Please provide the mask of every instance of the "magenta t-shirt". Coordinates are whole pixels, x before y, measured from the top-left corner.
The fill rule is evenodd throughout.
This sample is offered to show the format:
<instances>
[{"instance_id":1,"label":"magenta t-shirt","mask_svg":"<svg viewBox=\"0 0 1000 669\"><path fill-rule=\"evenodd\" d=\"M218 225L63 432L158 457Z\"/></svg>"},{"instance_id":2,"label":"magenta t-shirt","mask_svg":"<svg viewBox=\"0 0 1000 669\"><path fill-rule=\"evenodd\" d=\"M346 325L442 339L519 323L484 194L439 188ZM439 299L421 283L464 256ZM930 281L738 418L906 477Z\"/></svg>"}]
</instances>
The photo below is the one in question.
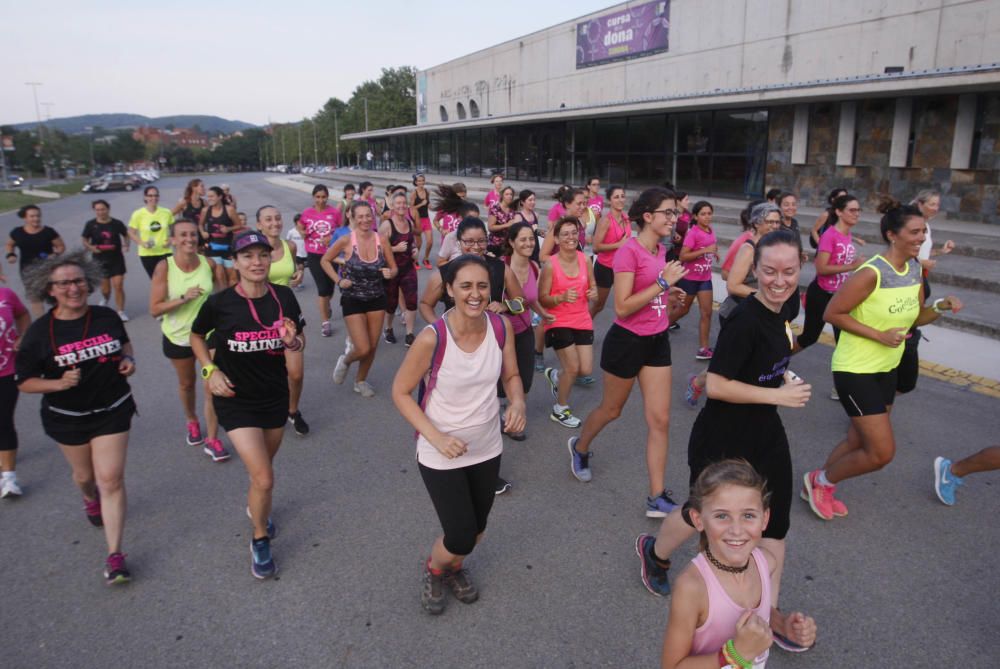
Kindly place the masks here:
<instances>
[{"instance_id":1,"label":"magenta t-shirt","mask_svg":"<svg viewBox=\"0 0 1000 669\"><path fill-rule=\"evenodd\" d=\"M328 207L322 212L317 211L313 206L302 211L300 222L305 231L304 240L306 252L312 254L324 254L328 246L321 241L323 237L332 236L334 230L341 226L341 215L340 210L334 207Z\"/></svg>"},{"instance_id":2,"label":"magenta t-shirt","mask_svg":"<svg viewBox=\"0 0 1000 669\"><path fill-rule=\"evenodd\" d=\"M666 264L665 249L660 243L653 255L635 238L630 238L615 254L613 267L615 274L625 272L634 274L633 294L641 292L654 283ZM614 322L620 326L639 336L655 335L665 331L669 325L668 310L668 294L663 292L632 314L624 318L616 318Z\"/></svg>"},{"instance_id":3,"label":"magenta t-shirt","mask_svg":"<svg viewBox=\"0 0 1000 669\"><path fill-rule=\"evenodd\" d=\"M22 333L18 332L15 324L16 318L21 317L27 310L16 294L9 288L5 286L0 286L0 377L6 377L15 374L15 358L14 343Z\"/></svg>"},{"instance_id":4,"label":"magenta t-shirt","mask_svg":"<svg viewBox=\"0 0 1000 669\"><path fill-rule=\"evenodd\" d=\"M599 220L603 211L604 205L604 197L599 195L588 199L587 205L594 213L595 220Z\"/></svg>"},{"instance_id":5,"label":"magenta t-shirt","mask_svg":"<svg viewBox=\"0 0 1000 669\"><path fill-rule=\"evenodd\" d=\"M553 206L548 212L547 219L550 223L557 221L565 215L566 211L561 203L557 202Z\"/></svg>"},{"instance_id":6,"label":"magenta t-shirt","mask_svg":"<svg viewBox=\"0 0 1000 669\"><path fill-rule=\"evenodd\" d=\"M485 208L489 211L492 206L500 200L500 195L496 190L491 190L487 195L484 202Z\"/></svg>"},{"instance_id":7,"label":"magenta t-shirt","mask_svg":"<svg viewBox=\"0 0 1000 669\"><path fill-rule=\"evenodd\" d=\"M694 261L682 263L688 271L684 278L691 281L706 281L711 280L711 272L715 254L709 253L698 257ZM684 237L683 246L694 251L716 244L716 238L711 228L707 232L699 226L695 225L690 228Z\"/></svg>"},{"instance_id":8,"label":"magenta t-shirt","mask_svg":"<svg viewBox=\"0 0 1000 669\"><path fill-rule=\"evenodd\" d=\"M831 226L822 235L816 252L826 252L830 254L828 264L836 266L848 265L854 262L856 255L856 250L850 234L845 235L839 232L835 226ZM817 283L820 288L829 293L835 292L850 276L851 272L842 272L837 274L827 275L817 275Z\"/></svg>"}]
</instances>

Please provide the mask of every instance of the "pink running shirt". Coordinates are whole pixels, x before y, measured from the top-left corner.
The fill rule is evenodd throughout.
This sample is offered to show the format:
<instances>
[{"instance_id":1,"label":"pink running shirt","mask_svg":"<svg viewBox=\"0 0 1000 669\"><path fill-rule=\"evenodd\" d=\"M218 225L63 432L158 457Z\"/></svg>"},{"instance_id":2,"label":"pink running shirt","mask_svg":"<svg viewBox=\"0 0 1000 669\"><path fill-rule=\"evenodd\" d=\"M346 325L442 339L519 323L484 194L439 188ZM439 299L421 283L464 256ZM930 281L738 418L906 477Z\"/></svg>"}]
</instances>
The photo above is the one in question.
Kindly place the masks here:
<instances>
[{"instance_id":1,"label":"pink running shirt","mask_svg":"<svg viewBox=\"0 0 1000 669\"><path fill-rule=\"evenodd\" d=\"M706 281L711 280L712 276L711 272L715 254L710 253L698 257L694 261L683 263L688 272L684 279L691 281ZM694 251L716 244L716 237L711 229L706 232L699 226L695 225L690 228L684 238L683 246Z\"/></svg>"},{"instance_id":2,"label":"pink running shirt","mask_svg":"<svg viewBox=\"0 0 1000 669\"><path fill-rule=\"evenodd\" d=\"M300 220L302 226L305 230L304 239L306 252L312 254L324 254L328 246L322 242L322 238L332 236L334 229L341 227L342 219L340 209L329 206L321 212L312 207L306 209L302 212Z\"/></svg>"},{"instance_id":3,"label":"pink running shirt","mask_svg":"<svg viewBox=\"0 0 1000 669\"><path fill-rule=\"evenodd\" d=\"M633 294L642 292L655 282L666 264L665 249L662 244L658 244L655 253L651 254L636 238L632 238L619 249L614 259L614 271L616 275L620 273L630 273L634 274ZM669 325L668 294L663 292L629 316L616 318L614 323L639 336L656 335L666 330Z\"/></svg>"},{"instance_id":4,"label":"pink running shirt","mask_svg":"<svg viewBox=\"0 0 1000 669\"><path fill-rule=\"evenodd\" d=\"M18 332L15 325L15 319L28 312L14 291L5 286L0 286L0 378L10 376L15 373L15 358L14 343L22 333Z\"/></svg>"},{"instance_id":5,"label":"pink running shirt","mask_svg":"<svg viewBox=\"0 0 1000 669\"><path fill-rule=\"evenodd\" d=\"M828 264L836 266L849 265L854 262L856 255L856 250L850 234L845 235L839 232L833 225L823 233L816 252L829 252ZM820 288L829 293L834 293L850 276L852 272L842 272L837 274L827 275L817 275L817 283Z\"/></svg>"}]
</instances>

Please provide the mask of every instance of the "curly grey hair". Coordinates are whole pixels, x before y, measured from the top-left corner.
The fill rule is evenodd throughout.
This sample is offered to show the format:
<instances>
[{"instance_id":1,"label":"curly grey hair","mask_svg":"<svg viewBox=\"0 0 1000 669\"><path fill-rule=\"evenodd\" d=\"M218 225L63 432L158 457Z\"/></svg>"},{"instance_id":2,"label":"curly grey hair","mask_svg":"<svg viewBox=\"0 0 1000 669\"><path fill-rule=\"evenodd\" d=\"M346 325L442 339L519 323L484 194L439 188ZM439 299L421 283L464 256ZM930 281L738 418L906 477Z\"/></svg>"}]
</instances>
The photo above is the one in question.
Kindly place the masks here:
<instances>
[{"instance_id":1,"label":"curly grey hair","mask_svg":"<svg viewBox=\"0 0 1000 669\"><path fill-rule=\"evenodd\" d=\"M50 305L55 305L55 299L48 293L51 286L51 277L55 270L64 266L77 266L82 270L87 282L88 293L92 293L100 286L103 275L99 264L93 260L88 252L82 249L78 249L61 255L53 255L41 261L33 263L26 269L22 278L26 293L32 301L42 301Z\"/></svg>"},{"instance_id":2,"label":"curly grey hair","mask_svg":"<svg viewBox=\"0 0 1000 669\"><path fill-rule=\"evenodd\" d=\"M764 202L753 207L750 214L749 221L751 226L755 227L765 220L767 215L776 212L780 214L780 209L777 205L768 202Z\"/></svg>"}]
</instances>

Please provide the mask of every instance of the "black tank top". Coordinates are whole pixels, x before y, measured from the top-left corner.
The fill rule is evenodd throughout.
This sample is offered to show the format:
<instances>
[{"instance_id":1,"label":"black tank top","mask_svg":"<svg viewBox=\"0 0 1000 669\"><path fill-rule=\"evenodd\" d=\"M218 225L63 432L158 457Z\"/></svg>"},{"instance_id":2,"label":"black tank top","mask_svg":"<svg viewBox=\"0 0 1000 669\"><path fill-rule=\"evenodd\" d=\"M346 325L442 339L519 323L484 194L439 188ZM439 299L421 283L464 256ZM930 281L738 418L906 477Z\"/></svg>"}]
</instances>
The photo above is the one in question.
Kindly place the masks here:
<instances>
[{"instance_id":1,"label":"black tank top","mask_svg":"<svg viewBox=\"0 0 1000 669\"><path fill-rule=\"evenodd\" d=\"M186 202L181 214L183 218L197 223L200 219L201 213L205 206L203 201L200 201L198 208L192 206L191 202Z\"/></svg>"},{"instance_id":2,"label":"black tank top","mask_svg":"<svg viewBox=\"0 0 1000 669\"><path fill-rule=\"evenodd\" d=\"M499 259L491 256L482 256L488 266L488 271L490 283L490 298L492 302L502 302L505 288L504 282L506 267L505 263ZM455 305L454 300L450 297L445 286L442 286L442 301L445 305L446 309L452 309ZM443 279L444 279L446 269L450 263L439 268Z\"/></svg>"},{"instance_id":3,"label":"black tank top","mask_svg":"<svg viewBox=\"0 0 1000 669\"><path fill-rule=\"evenodd\" d=\"M420 204L417 204L418 218L423 219L429 218L429 211L428 209L429 195L425 189L425 195L421 200L420 197L419 191L415 191L415 197Z\"/></svg>"},{"instance_id":4,"label":"black tank top","mask_svg":"<svg viewBox=\"0 0 1000 669\"><path fill-rule=\"evenodd\" d=\"M394 258L400 271L407 267L412 266L413 261L412 252L415 241L413 230L413 223L410 224L410 230L406 233L399 232L395 226L392 217L387 220L390 224L391 232L389 238L390 246L394 246L404 239L407 243L406 249L402 252L397 252L393 251Z\"/></svg>"},{"instance_id":5,"label":"black tank top","mask_svg":"<svg viewBox=\"0 0 1000 669\"><path fill-rule=\"evenodd\" d=\"M209 241L210 243L208 255L217 256L228 254L233 237L232 231L222 232L222 226L231 227L234 225L224 205L220 216L214 216L211 208L207 209L205 227L209 234ZM212 245L224 245L226 249L216 248L212 248Z\"/></svg>"}]
</instances>

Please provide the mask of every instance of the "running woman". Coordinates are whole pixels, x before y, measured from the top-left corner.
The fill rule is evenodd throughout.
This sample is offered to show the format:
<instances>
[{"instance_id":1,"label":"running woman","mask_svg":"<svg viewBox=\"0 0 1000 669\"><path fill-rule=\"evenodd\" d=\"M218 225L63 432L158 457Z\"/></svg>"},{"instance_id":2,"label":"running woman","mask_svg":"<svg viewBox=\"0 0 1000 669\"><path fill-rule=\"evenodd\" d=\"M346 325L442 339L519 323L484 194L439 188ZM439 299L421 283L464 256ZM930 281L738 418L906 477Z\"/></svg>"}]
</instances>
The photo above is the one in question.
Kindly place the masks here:
<instances>
[{"instance_id":1,"label":"running woman","mask_svg":"<svg viewBox=\"0 0 1000 669\"><path fill-rule=\"evenodd\" d=\"M678 208L681 212L676 224L674 232L671 239L672 245L667 249L668 260L680 260L680 254L683 248L683 242L691 226L692 216L690 209L690 198L688 194L679 191L675 193L678 199L679 204Z\"/></svg>"},{"instance_id":2,"label":"running woman","mask_svg":"<svg viewBox=\"0 0 1000 669\"><path fill-rule=\"evenodd\" d=\"M15 379L15 358L22 336L27 330L31 322L31 316L13 290L5 286L0 286L0 473L0 498L17 497L22 495L16 471L16 459L18 444L18 435L15 427L14 416L19 393Z\"/></svg>"},{"instance_id":3,"label":"running woman","mask_svg":"<svg viewBox=\"0 0 1000 669\"><path fill-rule=\"evenodd\" d=\"M203 180L196 178L189 181L185 188L182 198L177 203L171 210L171 212L175 218L182 218L196 222L200 221L202 210L205 206L205 200L206 190Z\"/></svg>"},{"instance_id":4,"label":"running woman","mask_svg":"<svg viewBox=\"0 0 1000 669\"><path fill-rule=\"evenodd\" d=\"M614 308L617 317L604 339L601 356L601 367L604 372L603 395L600 405L587 416L580 436L568 439L571 473L580 481L589 482L592 477L589 461L591 443L608 424L619 417L637 378L642 395L647 428L646 451L649 491L645 507L646 517L663 517L677 506L665 487L665 474L668 458L671 369L671 351L668 333L669 292L683 277L686 271L678 261L666 262L666 251L660 240L669 239L677 216L677 201L672 192L658 187L642 192L630 208L627 217L639 227L639 237L629 239L618 251L614 260L615 285Z\"/></svg>"},{"instance_id":5,"label":"running woman","mask_svg":"<svg viewBox=\"0 0 1000 669\"><path fill-rule=\"evenodd\" d=\"M405 310L403 315L405 330L405 345L408 349L413 344L418 296L417 258L419 251L414 228L407 215L407 198L402 192L398 192L390 198L392 212L390 218L380 224L379 234L383 241L392 251L397 269L396 275L385 283L386 300L383 335L386 342L392 344L398 343L393 328L395 314L402 294Z\"/></svg>"},{"instance_id":6,"label":"running woman","mask_svg":"<svg viewBox=\"0 0 1000 669\"><path fill-rule=\"evenodd\" d=\"M107 201L100 199L92 202L92 208L96 216L85 224L82 234L82 243L101 267L103 276L100 289L102 295L101 306L107 306L113 287L118 316L125 322L129 320L124 310L125 299L124 288L124 276L126 272L124 253L129 251L130 241L127 228L123 222L110 216L110 206Z\"/></svg>"},{"instance_id":7,"label":"running woman","mask_svg":"<svg viewBox=\"0 0 1000 669\"><path fill-rule=\"evenodd\" d=\"M568 214L563 202L565 200L572 202L572 195L573 187L565 184L558 188L552 196L554 202L552 206L548 211L547 216L548 228L561 218ZM583 200L586 204L586 193Z\"/></svg>"},{"instance_id":8,"label":"running woman","mask_svg":"<svg viewBox=\"0 0 1000 669\"><path fill-rule=\"evenodd\" d=\"M779 207L781 211L783 220L782 223L783 227L790 230L796 235L800 235L800 227L796 218L798 202L796 195L790 192L781 192L776 199L776 203Z\"/></svg>"},{"instance_id":9,"label":"running woman","mask_svg":"<svg viewBox=\"0 0 1000 669\"><path fill-rule=\"evenodd\" d=\"M199 222L199 226L203 240L207 243L206 255L214 260L218 284L231 286L236 284L237 278L233 263L231 252L233 236L244 227L235 206L226 202L226 194L221 187L214 186L208 189L207 204L202 210Z\"/></svg>"},{"instance_id":10,"label":"running woman","mask_svg":"<svg viewBox=\"0 0 1000 669\"><path fill-rule=\"evenodd\" d=\"M845 282L829 302L824 319L842 331L831 361L835 388L850 420L848 435L831 452L822 468L805 473L803 496L815 514L825 520L847 515L846 505L834 498L836 485L842 481L882 469L894 459L895 443L890 416L897 389L897 373L907 332L914 325L920 326L934 321L945 311L958 312L962 307L961 301L952 296L936 300L930 307L924 305L921 267L917 259L926 235L926 221L918 208L888 199L879 205L881 235L889 245L886 251L866 262Z\"/></svg>"},{"instance_id":11,"label":"running woman","mask_svg":"<svg viewBox=\"0 0 1000 669\"><path fill-rule=\"evenodd\" d=\"M771 594L779 560L768 549L762 535L769 522L769 494L766 481L744 460L726 460L707 466L692 487L689 512L693 524L701 536L699 553L676 580L662 652L661 667L667 669L696 666L719 667L764 668L774 639L770 627L772 612ZM799 647L808 648L814 643L816 632L815 620L796 611L787 617L792 639Z\"/></svg>"},{"instance_id":12,"label":"running woman","mask_svg":"<svg viewBox=\"0 0 1000 669\"><path fill-rule=\"evenodd\" d=\"M556 223L564 218L571 218L575 220L579 231L577 244L578 250L583 251L586 242L587 228L586 222L592 214L586 205L586 193L584 189L564 187L559 191L561 199L560 204L565 212L565 215L549 226L538 257L543 264L549 262L551 256L557 253L557 248L560 244L553 231Z\"/></svg>"},{"instance_id":13,"label":"running woman","mask_svg":"<svg viewBox=\"0 0 1000 669\"><path fill-rule=\"evenodd\" d=\"M588 179L586 183L587 197L587 207L591 210L596 221L600 221L602 218L605 201L604 197L600 194L600 187L601 183L599 177L593 176Z\"/></svg>"},{"instance_id":14,"label":"running woman","mask_svg":"<svg viewBox=\"0 0 1000 669\"><path fill-rule=\"evenodd\" d=\"M439 248L437 262L439 268L465 252L459 240L456 228L445 235ZM455 220L459 223L470 217L479 219L480 215L479 207L475 203L468 201L464 201L459 207Z\"/></svg>"},{"instance_id":15,"label":"running woman","mask_svg":"<svg viewBox=\"0 0 1000 669\"><path fill-rule=\"evenodd\" d=\"M762 237L757 246L754 268L760 287L753 297L740 303L719 334L716 353L709 365L706 407L701 410L692 429L688 447L691 487L711 464L729 458L744 458L766 481L771 495L770 518L760 544L776 558L771 581L770 605L777 608L793 490L793 474L788 441L777 407L803 408L810 396L811 387L787 369L793 343L790 328L782 310L798 281L800 270L799 247L792 233L778 229ZM637 538L635 548L641 560L643 582L653 595L670 594L668 571L671 554L696 533L686 506L672 511L662 522L657 538L644 533ZM794 620L772 608L770 625L780 646L804 651L803 639L795 634Z\"/></svg>"},{"instance_id":16,"label":"running woman","mask_svg":"<svg viewBox=\"0 0 1000 669\"><path fill-rule=\"evenodd\" d=\"M740 217L741 233L733 242L728 249L720 269L720 274L723 280L728 281L728 276L737 255L744 243L754 235L754 230L750 221L753 210L757 205L766 203L771 204L765 200L752 200L747 205L740 213ZM779 219L780 217L780 211L775 204L775 211L779 211Z\"/></svg>"},{"instance_id":17,"label":"running woman","mask_svg":"<svg viewBox=\"0 0 1000 669\"><path fill-rule=\"evenodd\" d=\"M555 349L562 369L546 368L544 374L549 383L555 403L550 414L550 419L567 428L578 428L582 422L569 409L569 395L577 376L590 376L593 368L593 320L588 309L588 300L596 298L597 292L593 267L579 248L580 230L576 216L566 216L551 226L547 242L551 239L558 240L558 250L544 266L539 281L539 301L555 319L544 324L546 346ZM583 202L582 192L576 199Z\"/></svg>"},{"instance_id":18,"label":"running woman","mask_svg":"<svg viewBox=\"0 0 1000 669\"><path fill-rule=\"evenodd\" d=\"M476 602L479 593L463 563L482 538L494 500L503 446L501 435L501 415L496 389L499 378L510 401L502 419L505 429L514 433L525 428L525 398L518 372L512 324L488 311L491 300L491 273L484 258L476 255L463 255L448 265L445 287L454 304L434 325L426 327L415 341L394 379L391 395L398 410L417 432L416 450L419 469L444 532L435 541L423 572L421 598L423 609L436 616L444 611L446 586L463 604ZM421 405L411 395L418 385L422 385ZM430 387L420 384L425 377L431 378Z\"/></svg>"},{"instance_id":19,"label":"running woman","mask_svg":"<svg viewBox=\"0 0 1000 669\"><path fill-rule=\"evenodd\" d=\"M848 190L842 187L838 187L831 190L827 198L828 208L821 213L817 218L810 233L809 243L813 249L817 249L820 239L825 231L836 223L837 216L833 206L835 201L842 196L848 195Z\"/></svg>"},{"instance_id":20,"label":"running woman","mask_svg":"<svg viewBox=\"0 0 1000 669\"><path fill-rule=\"evenodd\" d=\"M81 251L47 259L33 266L25 275L25 288L34 299L43 300L54 307L30 326L21 341L16 360L17 381L20 392L42 394L41 417L44 432L58 444L72 471L73 479L83 495L87 518L93 526L103 527L108 551L103 575L108 586L129 581L131 577L121 548L126 512L126 496L124 478L129 432L136 408L127 379L136 369L129 337L121 320L111 308L87 305L89 296L100 284L100 268Z\"/></svg>"},{"instance_id":21,"label":"running woman","mask_svg":"<svg viewBox=\"0 0 1000 669\"><path fill-rule=\"evenodd\" d=\"M245 232L234 238L232 252L239 279L237 284L209 297L201 307L191 327L191 346L200 364L219 419L247 470L249 481L247 513L253 525L251 544L251 570L254 577L262 579L274 576L278 570L269 545L276 532L271 516L274 476L273 461L279 449L287 420L288 384L284 350L301 350L305 344L301 333L305 325L294 292L286 286L275 286L268 281L271 246L260 232ZM206 338L211 331L217 343L214 356L210 353Z\"/></svg>"},{"instance_id":22,"label":"running woman","mask_svg":"<svg viewBox=\"0 0 1000 669\"><path fill-rule=\"evenodd\" d=\"M410 203L413 215L413 219L419 223L420 234L422 241L421 245L424 251L422 264L417 263L417 267L429 270L433 269L430 259L431 248L433 243L432 227L429 214L429 207L430 195L426 187L426 176L418 173L413 176L414 191Z\"/></svg>"},{"instance_id":23,"label":"running woman","mask_svg":"<svg viewBox=\"0 0 1000 669\"><path fill-rule=\"evenodd\" d=\"M375 357L387 304L386 281L393 279L398 272L393 253L385 253L383 245L388 243L375 231L375 219L369 203L362 200L352 205L351 213L355 226L353 231L334 242L320 259L327 276L341 288L341 304L345 325L348 331L348 341L345 353L339 356L333 374L333 381L338 384L343 384L352 363L359 362L353 389L364 398L372 398L375 394L374 388L366 380ZM347 257L339 272L333 266L334 259L344 252ZM405 210L405 197L402 201Z\"/></svg>"},{"instance_id":24,"label":"running woman","mask_svg":"<svg viewBox=\"0 0 1000 669\"><path fill-rule=\"evenodd\" d=\"M501 191L499 199L490 206L487 224L489 232L489 244L486 251L497 257L505 255L505 247L508 237L508 232L517 213L513 187L506 186Z\"/></svg>"},{"instance_id":25,"label":"running woman","mask_svg":"<svg viewBox=\"0 0 1000 669\"><path fill-rule=\"evenodd\" d=\"M210 439L204 439L196 409L196 388L195 355L190 343L191 327L201 307L216 286L225 286L225 279L216 274L216 265L212 259L199 254L200 228L194 221L179 219L169 227L170 241L175 253L162 260L153 273L150 295L150 313L155 318L161 319L162 343L163 354L173 365L178 381L178 392L186 421L186 443L190 446L203 446L203 451L215 462L227 461L231 456L210 428ZM206 402L205 413L211 428L215 423L214 416L209 418L210 403Z\"/></svg>"},{"instance_id":26,"label":"running woman","mask_svg":"<svg viewBox=\"0 0 1000 669\"><path fill-rule=\"evenodd\" d=\"M301 214L296 213L293 218L293 224L288 230L285 235L285 240L294 246L295 250L295 264L298 271L298 280L293 286L290 279L289 285L296 290L301 290L304 286L304 273L306 268L308 257L303 236L298 229L298 224L301 219Z\"/></svg>"},{"instance_id":27,"label":"running woman","mask_svg":"<svg viewBox=\"0 0 1000 669\"><path fill-rule=\"evenodd\" d=\"M711 360L714 351L709 347L711 324L713 295L712 280L712 267L718 254L718 244L713 230L711 226L714 213L714 207L706 201L698 201L692 209L695 224L686 233L680 255L680 259L687 271L685 278L677 285L687 294L671 312L669 320L673 323L686 315L697 298L700 314L699 327L699 347L695 356L695 360Z\"/></svg>"},{"instance_id":28,"label":"running woman","mask_svg":"<svg viewBox=\"0 0 1000 669\"><path fill-rule=\"evenodd\" d=\"M268 281L276 285L287 286L294 289L300 285L304 274L304 267L296 262L297 248L296 243L280 239L283 226L282 216L274 205L264 205L257 210L256 215L257 228L267 239L272 248ZM288 374L289 398L288 419L297 435L303 436L309 433L309 426L302 416L299 404L303 389L305 336L302 332L303 348L296 350L285 349L286 366Z\"/></svg>"},{"instance_id":29,"label":"running woman","mask_svg":"<svg viewBox=\"0 0 1000 669\"><path fill-rule=\"evenodd\" d=\"M341 213L341 218L344 226L348 225L351 204L355 201L357 190L353 184L349 183L344 185L342 192L343 196L337 206Z\"/></svg>"},{"instance_id":30,"label":"running woman","mask_svg":"<svg viewBox=\"0 0 1000 669\"><path fill-rule=\"evenodd\" d=\"M593 248L595 253L594 268L595 280L597 284L597 299L590 304L591 317L595 316L603 310L615 280L614 259L617 251L632 238L631 222L625 212L626 194L624 188L619 186L611 186L606 193L610 207L607 215L601 219L595 230ZM601 198L602 207L605 199Z\"/></svg>"},{"instance_id":31,"label":"running woman","mask_svg":"<svg viewBox=\"0 0 1000 669\"><path fill-rule=\"evenodd\" d=\"M501 201L504 179L503 174L496 173L491 176L490 181L492 186L492 190L488 192L484 200L484 206L487 212L497 203Z\"/></svg>"},{"instance_id":32,"label":"running woman","mask_svg":"<svg viewBox=\"0 0 1000 669\"><path fill-rule=\"evenodd\" d=\"M442 238L442 246L446 236L456 230L460 222L468 215L467 189L464 183L456 183L450 186L442 184L438 186L434 203L435 215L433 222L434 227L438 230Z\"/></svg>"},{"instance_id":33,"label":"running woman","mask_svg":"<svg viewBox=\"0 0 1000 669\"><path fill-rule=\"evenodd\" d=\"M150 185L143 190L144 206L134 211L130 218L128 234L137 247L140 261L150 279L158 263L171 253L168 241L168 227L175 221L171 211L159 205L160 194L157 187Z\"/></svg>"},{"instance_id":34,"label":"running woman","mask_svg":"<svg viewBox=\"0 0 1000 669\"><path fill-rule=\"evenodd\" d=\"M517 212L512 220L512 224L516 224L522 222L527 223L531 228L535 237L536 241L533 251L532 260L537 263L542 239L539 232L538 221L538 216L535 210L537 202L537 198L535 193L528 188L519 192L517 200Z\"/></svg>"},{"instance_id":35,"label":"running woman","mask_svg":"<svg viewBox=\"0 0 1000 669\"><path fill-rule=\"evenodd\" d=\"M374 185L370 182L366 181L359 184L357 200L366 202L372 210L373 218L373 222L380 221L380 214L384 203L376 198L374 194Z\"/></svg>"},{"instance_id":36,"label":"running woman","mask_svg":"<svg viewBox=\"0 0 1000 669\"><path fill-rule=\"evenodd\" d=\"M62 254L65 250L65 245L61 237L53 228L43 225L40 207L30 204L21 207L16 215L25 222L22 226L11 230L6 246L6 260L11 264L19 261L19 271L23 282L26 270L36 263L54 255ZM34 318L40 317L44 310L42 298L36 299L28 295L31 313Z\"/></svg>"},{"instance_id":37,"label":"running woman","mask_svg":"<svg viewBox=\"0 0 1000 669\"><path fill-rule=\"evenodd\" d=\"M302 212L297 226L305 241L305 248L307 252L307 265L317 288L317 302L321 317L321 337L332 337L333 329L331 322L331 299L335 291L335 282L324 272L321 261L330 244L333 232L337 228L341 227L342 221L339 209L328 204L329 192L325 185L318 184L312 189L313 205Z\"/></svg>"}]
</instances>

